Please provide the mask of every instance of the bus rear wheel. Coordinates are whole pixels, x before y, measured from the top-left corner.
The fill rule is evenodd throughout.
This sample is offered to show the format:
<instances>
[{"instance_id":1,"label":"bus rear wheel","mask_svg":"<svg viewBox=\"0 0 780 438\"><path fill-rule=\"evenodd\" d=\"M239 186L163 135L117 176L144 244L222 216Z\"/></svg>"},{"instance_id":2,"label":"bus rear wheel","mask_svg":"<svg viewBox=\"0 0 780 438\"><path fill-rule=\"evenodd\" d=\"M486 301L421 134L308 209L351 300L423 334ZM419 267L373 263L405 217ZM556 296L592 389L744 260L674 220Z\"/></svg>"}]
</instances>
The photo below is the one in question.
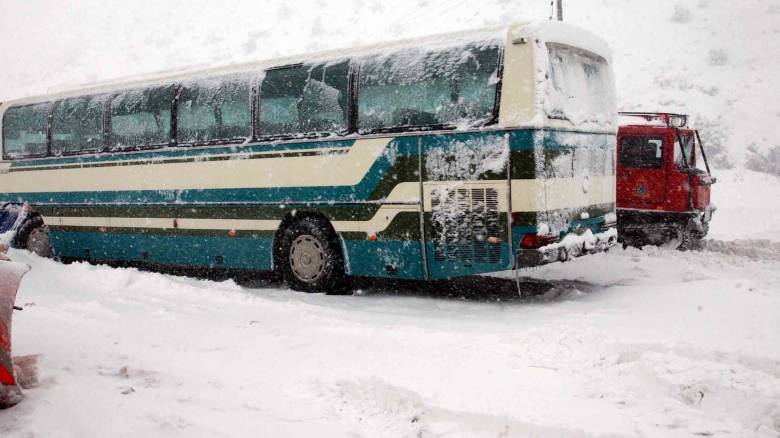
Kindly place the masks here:
<instances>
[{"instance_id":1,"label":"bus rear wheel","mask_svg":"<svg viewBox=\"0 0 780 438\"><path fill-rule=\"evenodd\" d=\"M282 232L281 248L279 260L283 278L291 288L298 291L336 293L341 292L346 288L344 260L338 239L327 222L321 219L309 217L302 219L291 224Z\"/></svg>"}]
</instances>

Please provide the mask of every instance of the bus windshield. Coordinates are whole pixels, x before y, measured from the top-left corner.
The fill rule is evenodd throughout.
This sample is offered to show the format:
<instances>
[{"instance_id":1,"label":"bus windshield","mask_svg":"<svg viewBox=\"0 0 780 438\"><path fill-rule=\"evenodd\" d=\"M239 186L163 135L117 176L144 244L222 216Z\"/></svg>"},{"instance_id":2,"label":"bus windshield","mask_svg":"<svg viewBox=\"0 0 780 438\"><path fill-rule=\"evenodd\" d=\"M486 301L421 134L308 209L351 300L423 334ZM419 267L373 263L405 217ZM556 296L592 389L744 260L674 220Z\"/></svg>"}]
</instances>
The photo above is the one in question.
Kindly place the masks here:
<instances>
[{"instance_id":1,"label":"bus windshield","mask_svg":"<svg viewBox=\"0 0 780 438\"><path fill-rule=\"evenodd\" d=\"M614 123L616 111L616 100L614 90L614 80L609 66L604 58L569 46L558 44L547 44L549 57L545 111L550 118L569 120L576 125L587 123L605 124L610 125Z\"/></svg>"}]
</instances>

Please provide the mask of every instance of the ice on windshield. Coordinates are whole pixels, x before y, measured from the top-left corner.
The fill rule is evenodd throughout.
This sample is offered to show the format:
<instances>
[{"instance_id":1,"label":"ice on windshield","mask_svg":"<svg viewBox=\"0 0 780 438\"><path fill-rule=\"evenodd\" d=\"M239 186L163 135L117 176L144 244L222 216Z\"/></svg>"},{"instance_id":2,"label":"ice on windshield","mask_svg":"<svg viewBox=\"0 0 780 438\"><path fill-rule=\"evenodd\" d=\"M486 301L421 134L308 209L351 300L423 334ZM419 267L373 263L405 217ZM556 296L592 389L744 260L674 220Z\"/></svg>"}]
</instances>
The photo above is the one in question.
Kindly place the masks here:
<instances>
[{"instance_id":1,"label":"ice on windshield","mask_svg":"<svg viewBox=\"0 0 780 438\"><path fill-rule=\"evenodd\" d=\"M549 117L568 120L577 125L593 123L610 126L615 122L616 102L614 80L609 66L604 58L566 45L547 43L549 57L547 89L545 104L545 111Z\"/></svg>"}]
</instances>

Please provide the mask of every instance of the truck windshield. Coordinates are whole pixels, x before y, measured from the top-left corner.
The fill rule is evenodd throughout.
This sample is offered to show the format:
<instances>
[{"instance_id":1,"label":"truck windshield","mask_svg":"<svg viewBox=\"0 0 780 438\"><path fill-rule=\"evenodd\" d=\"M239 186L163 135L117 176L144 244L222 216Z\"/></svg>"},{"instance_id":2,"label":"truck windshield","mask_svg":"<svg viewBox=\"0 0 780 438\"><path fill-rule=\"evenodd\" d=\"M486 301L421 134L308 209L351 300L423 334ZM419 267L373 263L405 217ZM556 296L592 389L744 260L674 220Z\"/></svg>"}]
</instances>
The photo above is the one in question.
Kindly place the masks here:
<instances>
[{"instance_id":1,"label":"truck windshield","mask_svg":"<svg viewBox=\"0 0 780 438\"><path fill-rule=\"evenodd\" d=\"M679 137L675 136L674 151L674 161L678 168L695 167L694 156L694 140L692 135L681 135ZM680 146L679 138L681 138L683 143L682 149Z\"/></svg>"},{"instance_id":2,"label":"truck windshield","mask_svg":"<svg viewBox=\"0 0 780 438\"><path fill-rule=\"evenodd\" d=\"M547 94L545 101L545 111L550 118L565 119L575 124L594 123L610 125L615 122L616 104L614 81L610 66L604 58L566 45L547 43L549 59Z\"/></svg>"}]
</instances>

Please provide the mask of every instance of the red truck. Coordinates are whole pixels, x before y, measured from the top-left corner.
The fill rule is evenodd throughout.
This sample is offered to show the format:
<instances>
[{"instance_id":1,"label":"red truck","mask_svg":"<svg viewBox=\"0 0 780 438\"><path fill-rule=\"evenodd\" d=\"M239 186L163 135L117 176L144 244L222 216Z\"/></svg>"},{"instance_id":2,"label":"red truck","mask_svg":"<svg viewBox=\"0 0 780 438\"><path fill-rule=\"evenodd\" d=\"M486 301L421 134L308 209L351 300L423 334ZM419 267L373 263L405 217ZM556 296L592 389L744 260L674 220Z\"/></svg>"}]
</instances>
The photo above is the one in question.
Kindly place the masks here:
<instances>
[{"instance_id":1,"label":"red truck","mask_svg":"<svg viewBox=\"0 0 780 438\"><path fill-rule=\"evenodd\" d=\"M617 201L618 233L624 246L662 245L683 250L693 248L707 233L715 207L710 201L710 190L716 179L712 177L706 155L698 131L688 127L688 115L667 113L620 112L620 125L617 137Z\"/></svg>"}]
</instances>

